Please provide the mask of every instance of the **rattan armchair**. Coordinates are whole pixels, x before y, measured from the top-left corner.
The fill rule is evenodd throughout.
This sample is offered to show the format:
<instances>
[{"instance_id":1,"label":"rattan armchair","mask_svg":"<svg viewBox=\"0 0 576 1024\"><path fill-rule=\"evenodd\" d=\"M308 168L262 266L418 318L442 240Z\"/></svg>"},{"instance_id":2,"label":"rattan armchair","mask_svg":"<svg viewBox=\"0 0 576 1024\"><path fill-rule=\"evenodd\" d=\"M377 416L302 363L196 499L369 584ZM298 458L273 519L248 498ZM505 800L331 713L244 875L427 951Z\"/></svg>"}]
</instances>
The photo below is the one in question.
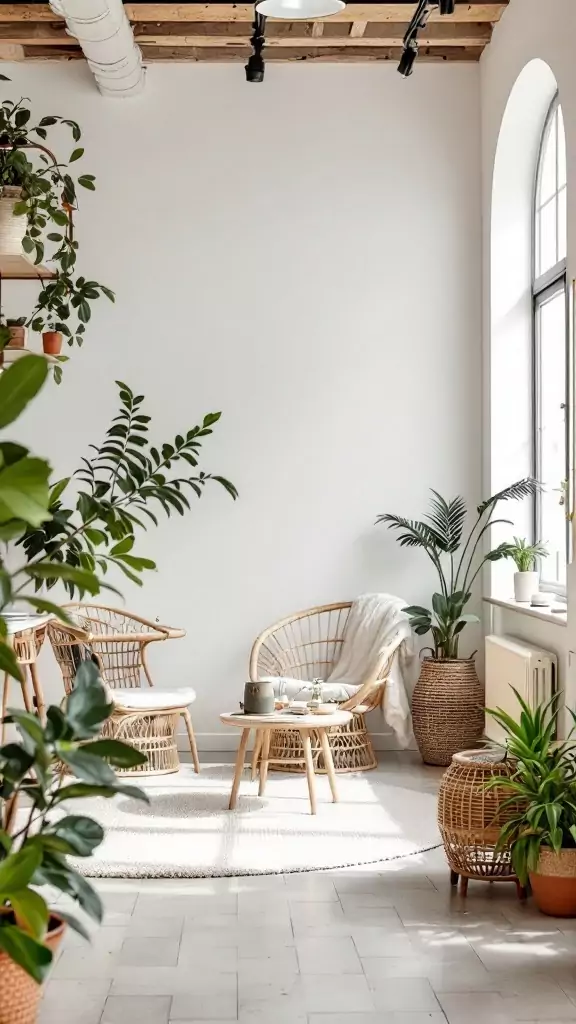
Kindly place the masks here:
<instances>
[{"instance_id":1,"label":"rattan armchair","mask_svg":"<svg viewBox=\"0 0 576 1024\"><path fill-rule=\"evenodd\" d=\"M310 682L315 676L327 680L339 658L345 639L345 630L352 602L341 603L315 607L291 615L266 629L255 641L251 652L249 670L250 680L256 681L265 677L286 677ZM339 702L338 708L353 712L353 717L349 725L331 730L329 737L335 768L341 772L348 772L368 770L376 767L377 761L365 720L365 714L382 704L389 666L397 645L402 641L399 635L397 643L391 644L351 698ZM275 730L271 736L270 757L281 761L274 766L281 771L302 772L303 751L300 747L299 734L294 730ZM325 771L322 746L318 741L313 750L316 770ZM253 760L253 772L256 768L259 751L255 748Z\"/></svg>"},{"instance_id":2,"label":"rattan armchair","mask_svg":"<svg viewBox=\"0 0 576 1024\"><path fill-rule=\"evenodd\" d=\"M94 660L100 667L103 681L108 685L116 708L105 726L105 734L129 743L147 756L147 763L125 774L154 775L179 771L179 761L176 740L176 729L180 716L184 719L195 769L199 773L199 761L189 707L196 697L191 688L170 690L154 688L146 657L148 644L183 637L186 631L150 622L134 614L105 606L82 604L75 604L65 607L74 622L72 626L53 619L48 626L48 635L63 678L65 692L70 693L79 663L87 659Z\"/></svg>"}]
</instances>

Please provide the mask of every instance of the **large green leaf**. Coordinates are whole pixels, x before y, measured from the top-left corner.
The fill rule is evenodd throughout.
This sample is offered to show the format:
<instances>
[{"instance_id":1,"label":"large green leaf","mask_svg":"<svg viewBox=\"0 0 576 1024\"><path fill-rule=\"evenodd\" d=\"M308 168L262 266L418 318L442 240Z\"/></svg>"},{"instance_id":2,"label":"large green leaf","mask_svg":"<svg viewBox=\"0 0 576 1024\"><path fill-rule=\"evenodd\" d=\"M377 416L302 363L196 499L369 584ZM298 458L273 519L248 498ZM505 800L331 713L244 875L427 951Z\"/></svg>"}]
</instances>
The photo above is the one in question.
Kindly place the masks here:
<instances>
[{"instance_id":1,"label":"large green leaf","mask_svg":"<svg viewBox=\"0 0 576 1024\"><path fill-rule=\"evenodd\" d=\"M51 470L49 463L41 459L27 457L0 470L0 521L6 522L14 518L23 520L32 526L39 526L51 517L49 510L49 478Z\"/></svg>"},{"instance_id":2,"label":"large green leaf","mask_svg":"<svg viewBox=\"0 0 576 1024\"><path fill-rule=\"evenodd\" d=\"M0 893L9 894L27 886L30 882L41 861L41 851L33 846L29 845L23 847L0 862Z\"/></svg>"},{"instance_id":3,"label":"large green leaf","mask_svg":"<svg viewBox=\"0 0 576 1024\"><path fill-rule=\"evenodd\" d=\"M78 856L89 856L102 842L104 838L104 832L101 825L89 817L70 815L59 820L52 828L51 832L66 841Z\"/></svg>"},{"instance_id":4,"label":"large green leaf","mask_svg":"<svg viewBox=\"0 0 576 1024\"><path fill-rule=\"evenodd\" d=\"M39 893L33 889L27 888L10 893L10 903L15 913L18 925L29 933L36 939L40 941L44 939L48 924L49 916L49 910L45 901Z\"/></svg>"},{"instance_id":5,"label":"large green leaf","mask_svg":"<svg viewBox=\"0 0 576 1024\"><path fill-rule=\"evenodd\" d=\"M41 389L48 374L48 365L47 360L40 356L28 355L17 360L0 374L0 430L17 419L29 403Z\"/></svg>"},{"instance_id":6,"label":"large green leaf","mask_svg":"<svg viewBox=\"0 0 576 1024\"><path fill-rule=\"evenodd\" d=\"M21 670L13 649L0 638L0 678L4 673L20 681L22 677Z\"/></svg>"},{"instance_id":7,"label":"large green leaf","mask_svg":"<svg viewBox=\"0 0 576 1024\"><path fill-rule=\"evenodd\" d=\"M94 573L66 564L46 561L28 565L26 570L29 575L39 579L60 579L67 582L74 583L82 592L86 591L92 595L99 594L100 584Z\"/></svg>"},{"instance_id":8,"label":"large green leaf","mask_svg":"<svg viewBox=\"0 0 576 1024\"><path fill-rule=\"evenodd\" d=\"M97 785L113 785L115 781L114 771L99 757L86 753L80 749L67 749L64 744L58 743L57 750L59 755L66 765L70 768L76 777L90 784Z\"/></svg>"},{"instance_id":9,"label":"large green leaf","mask_svg":"<svg viewBox=\"0 0 576 1024\"><path fill-rule=\"evenodd\" d=\"M14 925L0 923L0 947L11 959L25 970L38 984L42 984L46 977L49 968L52 962L52 954L48 948Z\"/></svg>"},{"instance_id":10,"label":"large green leaf","mask_svg":"<svg viewBox=\"0 0 576 1024\"><path fill-rule=\"evenodd\" d=\"M129 745L113 739L101 739L88 744L83 745L83 750L90 753L94 754L107 760L117 767L125 768L129 768L144 764L147 760L146 756Z\"/></svg>"}]
</instances>

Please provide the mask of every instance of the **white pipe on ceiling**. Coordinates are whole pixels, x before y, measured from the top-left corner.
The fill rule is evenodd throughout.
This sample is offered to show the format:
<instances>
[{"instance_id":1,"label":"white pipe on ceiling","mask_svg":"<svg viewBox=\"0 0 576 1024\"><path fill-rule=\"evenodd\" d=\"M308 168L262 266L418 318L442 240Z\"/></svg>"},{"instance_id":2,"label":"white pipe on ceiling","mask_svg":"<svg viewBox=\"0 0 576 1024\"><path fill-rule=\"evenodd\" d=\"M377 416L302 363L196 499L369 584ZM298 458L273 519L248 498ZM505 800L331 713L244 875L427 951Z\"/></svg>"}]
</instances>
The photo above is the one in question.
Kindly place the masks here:
<instances>
[{"instance_id":1,"label":"white pipe on ceiling","mask_svg":"<svg viewBox=\"0 0 576 1024\"><path fill-rule=\"evenodd\" d=\"M78 39L101 93L106 96L121 98L134 96L142 90L144 83L144 71L141 51L135 42L133 32L121 0L50 0L50 8L65 19L68 33Z\"/></svg>"}]
</instances>

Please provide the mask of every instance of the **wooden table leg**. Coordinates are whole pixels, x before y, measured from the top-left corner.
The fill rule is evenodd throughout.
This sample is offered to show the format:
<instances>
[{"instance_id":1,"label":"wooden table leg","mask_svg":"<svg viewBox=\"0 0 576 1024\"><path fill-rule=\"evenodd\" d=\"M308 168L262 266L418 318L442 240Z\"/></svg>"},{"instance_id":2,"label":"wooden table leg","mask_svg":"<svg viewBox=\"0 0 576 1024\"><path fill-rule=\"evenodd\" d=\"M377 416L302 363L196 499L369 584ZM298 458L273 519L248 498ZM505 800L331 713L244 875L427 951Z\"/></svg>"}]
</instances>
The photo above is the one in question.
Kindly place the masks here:
<instances>
[{"instance_id":1,"label":"wooden table leg","mask_svg":"<svg viewBox=\"0 0 576 1024\"><path fill-rule=\"evenodd\" d=\"M271 729L264 729L263 732L262 748L260 764L259 796L264 796L265 790L268 772L271 735ZM261 730L257 730L258 734Z\"/></svg>"},{"instance_id":2,"label":"wooden table leg","mask_svg":"<svg viewBox=\"0 0 576 1024\"><path fill-rule=\"evenodd\" d=\"M262 747L262 735L260 730L255 730L255 735L251 767L251 778L253 782L256 777L258 769L258 763Z\"/></svg>"},{"instance_id":3,"label":"wooden table leg","mask_svg":"<svg viewBox=\"0 0 576 1024\"><path fill-rule=\"evenodd\" d=\"M189 709L185 708L181 713L184 720L192 755L195 774L200 774L200 766L195 736Z\"/></svg>"},{"instance_id":4,"label":"wooden table leg","mask_svg":"<svg viewBox=\"0 0 576 1024\"><path fill-rule=\"evenodd\" d=\"M244 767L244 760L250 733L250 728L245 728L242 732L236 763L234 779L229 804L229 810L235 809L236 805L239 787Z\"/></svg>"},{"instance_id":5,"label":"wooden table leg","mask_svg":"<svg viewBox=\"0 0 576 1024\"><path fill-rule=\"evenodd\" d=\"M333 761L329 740L326 729L319 729L321 744L324 756L325 766L329 781L333 802L338 802L338 797L335 771Z\"/></svg>"},{"instance_id":6,"label":"wooden table leg","mask_svg":"<svg viewBox=\"0 0 576 1024\"><path fill-rule=\"evenodd\" d=\"M311 810L312 815L316 815L315 776L311 745L310 730L301 730L301 735L305 761L308 786Z\"/></svg>"},{"instance_id":7,"label":"wooden table leg","mask_svg":"<svg viewBox=\"0 0 576 1024\"><path fill-rule=\"evenodd\" d=\"M27 665L21 664L20 667L22 674L21 687L23 702L26 710L32 714L36 713L33 700L31 699L28 686L27 673L29 669L32 676L32 664Z\"/></svg>"},{"instance_id":8,"label":"wooden table leg","mask_svg":"<svg viewBox=\"0 0 576 1024\"><path fill-rule=\"evenodd\" d=\"M46 706L42 687L38 675L36 663L30 663L29 667L36 704L36 711L43 725L45 723L45 712Z\"/></svg>"},{"instance_id":9,"label":"wooden table leg","mask_svg":"<svg viewBox=\"0 0 576 1024\"><path fill-rule=\"evenodd\" d=\"M6 716L6 711L8 703L9 691L9 686L10 676L5 672L4 677L0 721L0 740L3 746L5 740L6 726L4 723L4 719Z\"/></svg>"}]
</instances>

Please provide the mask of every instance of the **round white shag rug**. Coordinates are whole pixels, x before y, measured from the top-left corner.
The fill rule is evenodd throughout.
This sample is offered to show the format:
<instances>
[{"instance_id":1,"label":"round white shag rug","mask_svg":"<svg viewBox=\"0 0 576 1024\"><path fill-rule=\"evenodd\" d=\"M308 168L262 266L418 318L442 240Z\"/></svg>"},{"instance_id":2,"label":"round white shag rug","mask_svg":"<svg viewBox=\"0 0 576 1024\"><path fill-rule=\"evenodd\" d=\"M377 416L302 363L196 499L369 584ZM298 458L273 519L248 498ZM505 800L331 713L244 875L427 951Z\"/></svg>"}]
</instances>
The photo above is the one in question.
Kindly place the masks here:
<instances>
[{"instance_id":1,"label":"round white shag rug","mask_svg":"<svg viewBox=\"0 0 576 1024\"><path fill-rule=\"evenodd\" d=\"M111 801L100 798L75 802L69 813L88 813L104 826L107 838L90 859L76 861L76 867L87 877L133 877L137 878L210 877L292 872L344 867L394 859L429 850L440 843L436 822L436 797L432 787L422 792L414 778L402 782L402 771L381 771L338 776L339 803L331 804L328 780L323 776L317 777L317 816L311 815L305 776L270 773L264 798L257 797L258 783L243 777L236 811L227 811L234 766L208 764L197 777L190 766L184 764L178 774L143 780L150 805L120 795Z\"/></svg>"}]
</instances>

